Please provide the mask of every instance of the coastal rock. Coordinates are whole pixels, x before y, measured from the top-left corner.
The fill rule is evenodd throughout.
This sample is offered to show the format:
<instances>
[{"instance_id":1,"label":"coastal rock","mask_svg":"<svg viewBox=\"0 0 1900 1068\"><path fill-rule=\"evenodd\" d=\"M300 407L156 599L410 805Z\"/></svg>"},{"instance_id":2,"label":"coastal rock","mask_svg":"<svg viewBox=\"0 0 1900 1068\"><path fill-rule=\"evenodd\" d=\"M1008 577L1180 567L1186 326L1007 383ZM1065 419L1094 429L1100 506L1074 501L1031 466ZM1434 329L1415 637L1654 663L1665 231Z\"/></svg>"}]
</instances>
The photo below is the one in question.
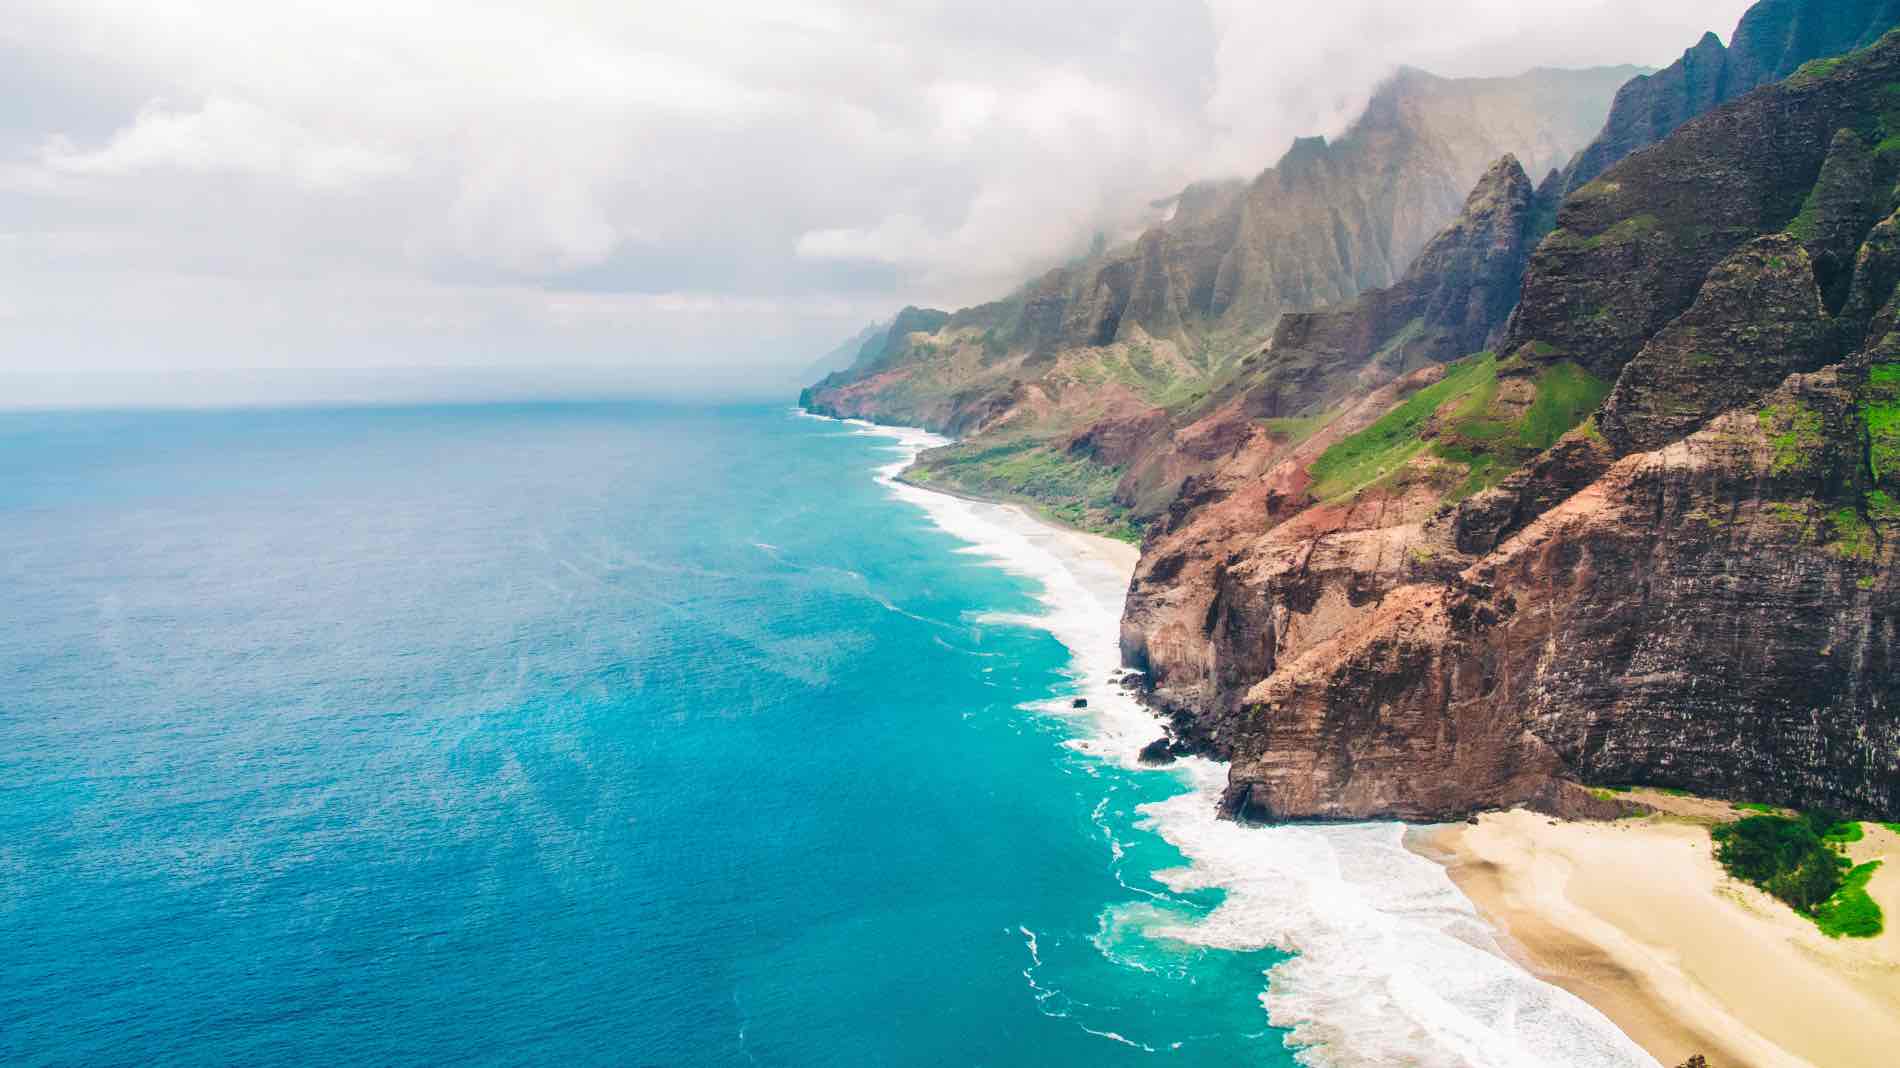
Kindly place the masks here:
<instances>
[{"instance_id":1,"label":"coastal rock","mask_svg":"<svg viewBox=\"0 0 1900 1068\"><path fill-rule=\"evenodd\" d=\"M1174 744L1168 737L1164 736L1149 743L1140 750L1138 757L1140 763L1147 766L1164 766L1172 763L1177 759Z\"/></svg>"}]
</instances>

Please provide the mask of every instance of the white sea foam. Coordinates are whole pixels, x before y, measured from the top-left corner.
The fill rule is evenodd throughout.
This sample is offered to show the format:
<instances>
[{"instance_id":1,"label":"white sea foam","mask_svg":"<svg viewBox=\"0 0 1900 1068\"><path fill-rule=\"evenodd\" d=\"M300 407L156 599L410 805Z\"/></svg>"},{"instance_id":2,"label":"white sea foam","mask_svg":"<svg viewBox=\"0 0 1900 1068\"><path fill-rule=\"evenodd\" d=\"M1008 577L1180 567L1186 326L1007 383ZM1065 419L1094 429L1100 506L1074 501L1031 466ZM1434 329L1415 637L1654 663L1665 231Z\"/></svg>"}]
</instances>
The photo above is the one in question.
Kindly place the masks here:
<instances>
[{"instance_id":1,"label":"white sea foam","mask_svg":"<svg viewBox=\"0 0 1900 1068\"><path fill-rule=\"evenodd\" d=\"M1216 802L1227 778L1225 764L1193 757L1174 765L1187 791L1141 807L1142 823L1174 846L1189 863L1154 876L1176 893L1219 887L1225 897L1211 913L1197 918L1148 902L1131 902L1103 920L1102 951L1113 954L1114 932L1138 922L1145 937L1239 950L1277 948L1297 955L1271 970L1262 1000L1272 1024L1292 1029L1302 1063L1330 1066L1386 1065L1577 1068L1657 1065L1593 1006L1531 975L1504 956L1491 931L1440 866L1405 849L1399 823L1249 827L1215 819ZM1071 651L1076 696L1087 697L1088 735L1069 744L1081 751L1134 770L1140 747L1162 734L1155 717L1108 680L1119 667L1119 619L1130 573L1105 554L1085 551L1072 533L1055 529L1013 507L966 500L894 481L921 450L949 442L931 432L848 421L858 432L890 437L894 460L878 469L878 479L979 555L1040 584L1044 615L990 618L1047 629ZM1037 706L1039 710L1072 715L1066 698ZM1024 930L1036 965L1035 937Z\"/></svg>"}]
</instances>

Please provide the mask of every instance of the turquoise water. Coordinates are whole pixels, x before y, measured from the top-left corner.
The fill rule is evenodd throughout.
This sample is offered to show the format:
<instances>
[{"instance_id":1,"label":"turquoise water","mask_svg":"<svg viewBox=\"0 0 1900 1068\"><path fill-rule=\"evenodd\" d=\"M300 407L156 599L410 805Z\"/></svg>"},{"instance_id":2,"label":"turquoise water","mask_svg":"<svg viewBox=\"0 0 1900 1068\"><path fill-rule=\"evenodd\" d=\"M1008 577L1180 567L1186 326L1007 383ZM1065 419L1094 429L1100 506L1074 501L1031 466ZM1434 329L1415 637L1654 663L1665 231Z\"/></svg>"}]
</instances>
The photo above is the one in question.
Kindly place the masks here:
<instances>
[{"instance_id":1,"label":"turquoise water","mask_svg":"<svg viewBox=\"0 0 1900 1068\"><path fill-rule=\"evenodd\" d=\"M5 1064L552 1062L659 1065L1286 1064L1292 1060L1258 1000L1277 953L1193 947L1146 931L1208 916L1219 891L1170 891L1152 875L1184 864L1135 807L1184 790L1175 774L1125 771L1066 745L1085 723L1019 707L1072 689L1068 653L1047 632L1001 615L1036 614L1035 585L975 556L872 478L891 443L779 410L539 406L373 410L0 416L0 1055Z\"/></svg>"}]
</instances>

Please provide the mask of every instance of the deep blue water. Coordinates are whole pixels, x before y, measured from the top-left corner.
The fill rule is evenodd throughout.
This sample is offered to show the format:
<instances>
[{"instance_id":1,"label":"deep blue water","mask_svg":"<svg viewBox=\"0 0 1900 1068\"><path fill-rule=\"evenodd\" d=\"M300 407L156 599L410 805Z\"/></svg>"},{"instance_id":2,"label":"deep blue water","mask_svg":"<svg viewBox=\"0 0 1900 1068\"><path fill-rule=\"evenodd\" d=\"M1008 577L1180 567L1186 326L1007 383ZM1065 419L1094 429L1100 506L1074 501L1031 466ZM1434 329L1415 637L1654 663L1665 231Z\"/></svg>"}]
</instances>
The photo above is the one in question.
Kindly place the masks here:
<instances>
[{"instance_id":1,"label":"deep blue water","mask_svg":"<svg viewBox=\"0 0 1900 1068\"><path fill-rule=\"evenodd\" d=\"M1031 585L976 558L871 479L889 443L778 410L687 410L621 405L0 416L0 1063L523 1063L692 1065L1289 1063L1257 1000L1273 955L1193 949L1122 929L1112 917L1162 889L1148 876L1182 858L1136 823L1135 805L1181 790L1169 775L1120 772L1061 745L1077 724L1018 707L1069 687L1066 651L1044 632L980 617L1036 611ZM1163 895L1174 912L1206 911L1214 901Z\"/></svg>"}]
</instances>

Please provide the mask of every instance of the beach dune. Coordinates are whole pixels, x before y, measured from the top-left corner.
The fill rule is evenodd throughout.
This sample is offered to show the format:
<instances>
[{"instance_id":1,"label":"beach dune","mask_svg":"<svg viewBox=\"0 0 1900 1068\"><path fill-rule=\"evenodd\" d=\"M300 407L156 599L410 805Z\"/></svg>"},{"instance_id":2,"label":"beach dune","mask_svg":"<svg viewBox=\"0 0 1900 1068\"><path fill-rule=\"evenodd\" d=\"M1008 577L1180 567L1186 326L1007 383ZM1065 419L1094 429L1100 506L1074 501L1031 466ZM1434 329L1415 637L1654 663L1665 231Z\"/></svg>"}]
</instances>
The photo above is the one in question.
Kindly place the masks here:
<instances>
[{"instance_id":1,"label":"beach dune","mask_svg":"<svg viewBox=\"0 0 1900 1068\"><path fill-rule=\"evenodd\" d=\"M1475 822L1423 830L1413 836L1413 848L1446 864L1454 880L1498 929L1508 952L1533 971L1593 1004L1667 1067L1701 1052L1713 1068L1813 1065L1822 1068L1900 1064L1900 877L1893 869L1900 854L1900 836L1873 823L1849 850L1855 861L1889 858L1869 888L1890 921L1887 931L1874 939L1833 939L1758 888L1728 878L1714 858L1708 826L1738 815L1728 804L1642 792L1631 796L1665 810L1654 816L1610 822L1563 822L1524 810L1486 814Z\"/></svg>"}]
</instances>

